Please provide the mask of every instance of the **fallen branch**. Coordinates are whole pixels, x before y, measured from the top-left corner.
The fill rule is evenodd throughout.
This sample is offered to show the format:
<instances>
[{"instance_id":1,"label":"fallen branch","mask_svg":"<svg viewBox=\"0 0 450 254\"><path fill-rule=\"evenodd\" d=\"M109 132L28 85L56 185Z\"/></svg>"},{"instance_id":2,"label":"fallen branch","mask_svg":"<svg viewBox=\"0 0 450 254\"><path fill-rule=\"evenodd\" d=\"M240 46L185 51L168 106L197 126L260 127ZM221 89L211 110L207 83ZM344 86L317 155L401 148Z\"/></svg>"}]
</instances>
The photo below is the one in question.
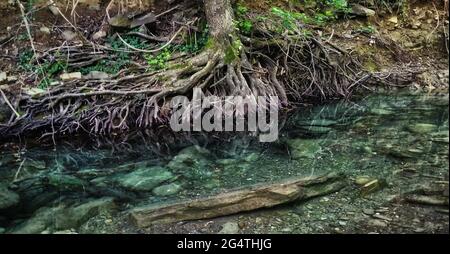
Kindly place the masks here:
<instances>
[{"instance_id":1,"label":"fallen branch","mask_svg":"<svg viewBox=\"0 0 450 254\"><path fill-rule=\"evenodd\" d=\"M132 220L137 226L141 228L160 223L171 223L181 221L203 219L211 218L234 214L263 208L267 208L295 201L304 200L332 193L338 191L346 185L345 177L334 173L323 176L308 178L300 178L292 179L279 183L267 185L256 185L220 194L214 196L171 204L153 205L134 209L129 212Z\"/></svg>"}]
</instances>

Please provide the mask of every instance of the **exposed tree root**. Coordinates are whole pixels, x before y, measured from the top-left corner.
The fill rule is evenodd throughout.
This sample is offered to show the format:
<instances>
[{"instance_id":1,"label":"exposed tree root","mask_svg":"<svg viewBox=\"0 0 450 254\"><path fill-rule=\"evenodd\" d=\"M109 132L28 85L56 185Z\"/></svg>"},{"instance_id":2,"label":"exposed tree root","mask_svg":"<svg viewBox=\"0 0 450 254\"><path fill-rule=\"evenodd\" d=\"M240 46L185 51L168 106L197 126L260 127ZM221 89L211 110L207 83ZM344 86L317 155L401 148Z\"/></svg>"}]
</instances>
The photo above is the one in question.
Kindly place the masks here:
<instances>
[{"instance_id":1,"label":"exposed tree root","mask_svg":"<svg viewBox=\"0 0 450 254\"><path fill-rule=\"evenodd\" d=\"M206 48L203 52L193 57L183 56L171 60L166 70L147 72L145 67L139 66L122 71L106 80L83 79L68 82L52 87L41 95L23 95L11 101L21 112L20 116L12 115L7 123L0 124L0 135L4 138L33 133L43 137L82 132L97 135L112 135L126 132L130 130L148 128L167 123L171 114L168 103L172 97L179 95L192 96L193 88L201 88L206 95L213 95L223 99L227 96L246 96L254 99L258 96L278 96L281 107L287 107L297 102L308 100L343 98L350 96L354 90L371 82L380 82L393 77L364 72L355 57L330 42L299 32L282 34L271 32L263 27L256 27L252 37L239 36L231 37ZM78 59L68 63L77 67L89 65L105 57L105 53L88 47L63 49L67 54ZM43 57L51 57L53 51L48 51ZM238 115L246 112L227 112Z\"/></svg>"}]
</instances>

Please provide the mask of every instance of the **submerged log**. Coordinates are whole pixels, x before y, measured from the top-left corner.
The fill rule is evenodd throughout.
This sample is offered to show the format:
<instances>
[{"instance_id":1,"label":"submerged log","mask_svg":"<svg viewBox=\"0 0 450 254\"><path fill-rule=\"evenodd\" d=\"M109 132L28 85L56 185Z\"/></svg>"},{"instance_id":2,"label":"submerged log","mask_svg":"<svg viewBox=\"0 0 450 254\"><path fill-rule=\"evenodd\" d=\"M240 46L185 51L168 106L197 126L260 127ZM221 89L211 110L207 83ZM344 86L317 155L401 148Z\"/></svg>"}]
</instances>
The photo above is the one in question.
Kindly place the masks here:
<instances>
[{"instance_id":1,"label":"submerged log","mask_svg":"<svg viewBox=\"0 0 450 254\"><path fill-rule=\"evenodd\" d=\"M139 227L143 228L154 224L213 218L228 215L264 208L274 207L278 205L300 200L304 200L315 197L332 193L342 189L347 182L342 174L332 174L316 177L291 179L278 183L267 185L260 184L223 193L214 196L169 204L151 205L134 209L130 211L130 216L133 222Z\"/></svg>"}]
</instances>

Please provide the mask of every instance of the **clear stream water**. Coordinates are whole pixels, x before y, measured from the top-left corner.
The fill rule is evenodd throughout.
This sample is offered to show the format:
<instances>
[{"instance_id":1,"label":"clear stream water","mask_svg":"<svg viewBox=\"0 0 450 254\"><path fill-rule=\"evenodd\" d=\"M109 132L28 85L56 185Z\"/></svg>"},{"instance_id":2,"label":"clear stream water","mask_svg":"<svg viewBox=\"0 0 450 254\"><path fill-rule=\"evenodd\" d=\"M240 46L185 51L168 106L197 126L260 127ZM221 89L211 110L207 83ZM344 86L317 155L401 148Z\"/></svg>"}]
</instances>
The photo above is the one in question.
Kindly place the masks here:
<instances>
[{"instance_id":1,"label":"clear stream water","mask_svg":"<svg viewBox=\"0 0 450 254\"><path fill-rule=\"evenodd\" d=\"M340 102L300 110L289 117L282 127L280 141L272 144L259 144L256 139L248 136L214 142L206 138L195 139L172 145L163 152L148 148L157 145L140 140L129 143L116 144L114 149L110 146L97 147L88 144L73 146L68 144L45 148L35 146L10 148L0 148L0 206L0 231L13 232L32 232L65 230L67 226L55 226L43 219L40 223L49 225L31 224L32 219L41 216L43 210L62 205L71 209L87 202L113 197L121 210L141 205L208 195L221 192L228 189L264 182L271 182L293 176L305 176L318 175L328 172L343 172L351 178L367 176L383 180L391 184L386 192L403 192L426 175L441 178L448 177L448 156L449 126L448 95L429 95L400 92L395 95L374 95L352 102ZM77 222L70 224L70 228L77 228L88 219L84 213ZM417 176L413 178L398 178L399 172L411 172ZM76 217L66 209L66 213L59 213L61 217Z\"/></svg>"}]
</instances>

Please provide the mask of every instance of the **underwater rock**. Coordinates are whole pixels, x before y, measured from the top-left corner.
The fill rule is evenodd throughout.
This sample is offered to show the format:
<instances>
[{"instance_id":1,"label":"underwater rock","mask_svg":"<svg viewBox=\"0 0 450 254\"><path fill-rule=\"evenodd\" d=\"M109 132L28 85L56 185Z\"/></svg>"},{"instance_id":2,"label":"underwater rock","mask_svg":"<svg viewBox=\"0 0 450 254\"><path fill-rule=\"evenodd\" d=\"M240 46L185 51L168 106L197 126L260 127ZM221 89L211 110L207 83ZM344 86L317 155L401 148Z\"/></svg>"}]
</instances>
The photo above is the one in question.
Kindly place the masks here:
<instances>
[{"instance_id":1,"label":"underwater rock","mask_svg":"<svg viewBox=\"0 0 450 254\"><path fill-rule=\"evenodd\" d=\"M1 227L0 228L0 234L1 234L5 233L6 229Z\"/></svg>"},{"instance_id":2,"label":"underwater rock","mask_svg":"<svg viewBox=\"0 0 450 254\"><path fill-rule=\"evenodd\" d=\"M153 190L153 194L157 195L158 196L168 196L173 195L179 193L182 188L179 184L173 183L165 185L164 185L157 187L154 189Z\"/></svg>"},{"instance_id":3,"label":"underwater rock","mask_svg":"<svg viewBox=\"0 0 450 254\"><path fill-rule=\"evenodd\" d=\"M247 162L254 162L258 160L260 156L259 155L258 153L252 153L248 154L248 155L244 157L244 161Z\"/></svg>"},{"instance_id":4,"label":"underwater rock","mask_svg":"<svg viewBox=\"0 0 450 254\"><path fill-rule=\"evenodd\" d=\"M375 115L382 116L392 115L395 112L386 109L380 108L373 108L375 109L371 109L370 112L371 113Z\"/></svg>"},{"instance_id":5,"label":"underwater rock","mask_svg":"<svg viewBox=\"0 0 450 254\"><path fill-rule=\"evenodd\" d=\"M237 222L226 222L226 223L222 225L222 229L219 232L219 234L237 234L239 231L239 226Z\"/></svg>"},{"instance_id":6,"label":"underwater rock","mask_svg":"<svg viewBox=\"0 0 450 254\"><path fill-rule=\"evenodd\" d=\"M307 121L299 121L297 124L301 126L318 126L327 127L332 126L338 124L338 122L334 120L325 119L321 118L323 119L314 119Z\"/></svg>"},{"instance_id":7,"label":"underwater rock","mask_svg":"<svg viewBox=\"0 0 450 254\"><path fill-rule=\"evenodd\" d=\"M320 140L314 139L292 139L287 141L288 146L289 146L292 158L295 159L307 158L311 159L315 157L317 153L321 152Z\"/></svg>"},{"instance_id":8,"label":"underwater rock","mask_svg":"<svg viewBox=\"0 0 450 254\"><path fill-rule=\"evenodd\" d=\"M418 124L411 125L407 127L408 130L413 133L420 134L425 134L433 132L437 130L438 130L438 128L437 126L433 124L423 123L416 123Z\"/></svg>"},{"instance_id":9,"label":"underwater rock","mask_svg":"<svg viewBox=\"0 0 450 254\"><path fill-rule=\"evenodd\" d=\"M269 184L260 184L232 191L221 193L210 197L193 199L176 203L164 204L151 204L146 206L134 208L130 213L131 218L138 227L143 228L156 224L163 223L170 223L182 221L212 218L265 208L300 200L304 200L336 192L344 188L347 184L343 175L339 174L329 174L324 176L304 178L294 178L277 183Z\"/></svg>"},{"instance_id":10,"label":"underwater rock","mask_svg":"<svg viewBox=\"0 0 450 254\"><path fill-rule=\"evenodd\" d=\"M171 172L162 167L156 166L155 167L145 168L139 169L135 171L120 177L118 183L125 188L136 191L150 191L161 184L173 178L175 176Z\"/></svg>"},{"instance_id":11,"label":"underwater rock","mask_svg":"<svg viewBox=\"0 0 450 254\"><path fill-rule=\"evenodd\" d=\"M84 223L89 219L103 212L109 212L116 208L115 206L113 198L101 198L103 199L94 200L83 204L70 207L66 207L64 204L56 207L43 207L36 211L32 217L21 224L12 229L10 233L17 234L36 234L44 232L53 232L56 230L66 230L80 227Z\"/></svg>"},{"instance_id":12,"label":"underwater rock","mask_svg":"<svg viewBox=\"0 0 450 254\"><path fill-rule=\"evenodd\" d=\"M11 191L5 186L1 184L0 185L0 210L2 209L6 209L17 205L20 201L20 198L18 194L12 191Z\"/></svg>"},{"instance_id":13,"label":"underwater rock","mask_svg":"<svg viewBox=\"0 0 450 254\"><path fill-rule=\"evenodd\" d=\"M326 134L332 131L333 129L329 127L317 126L311 126L307 127L302 127L300 128L311 134Z\"/></svg>"},{"instance_id":14,"label":"underwater rock","mask_svg":"<svg viewBox=\"0 0 450 254\"><path fill-rule=\"evenodd\" d=\"M86 203L76 206L67 208L62 211L54 216L55 220L54 229L59 230L65 230L73 228L77 228L91 218L96 216L104 212L109 212L113 211L116 207L115 203L113 198L106 197L96 200L90 201Z\"/></svg>"},{"instance_id":15,"label":"underwater rock","mask_svg":"<svg viewBox=\"0 0 450 254\"><path fill-rule=\"evenodd\" d=\"M182 172L188 169L196 168L199 169L204 169L208 167L211 163L208 158L211 156L210 152L206 149L202 148L198 146L192 146L184 149L179 152L167 165L167 167L176 172Z\"/></svg>"},{"instance_id":16,"label":"underwater rock","mask_svg":"<svg viewBox=\"0 0 450 254\"><path fill-rule=\"evenodd\" d=\"M55 214L63 210L63 205L58 207L43 207L36 211L34 215L29 219L14 228L8 233L17 234L39 234L48 229L51 225Z\"/></svg>"}]
</instances>

